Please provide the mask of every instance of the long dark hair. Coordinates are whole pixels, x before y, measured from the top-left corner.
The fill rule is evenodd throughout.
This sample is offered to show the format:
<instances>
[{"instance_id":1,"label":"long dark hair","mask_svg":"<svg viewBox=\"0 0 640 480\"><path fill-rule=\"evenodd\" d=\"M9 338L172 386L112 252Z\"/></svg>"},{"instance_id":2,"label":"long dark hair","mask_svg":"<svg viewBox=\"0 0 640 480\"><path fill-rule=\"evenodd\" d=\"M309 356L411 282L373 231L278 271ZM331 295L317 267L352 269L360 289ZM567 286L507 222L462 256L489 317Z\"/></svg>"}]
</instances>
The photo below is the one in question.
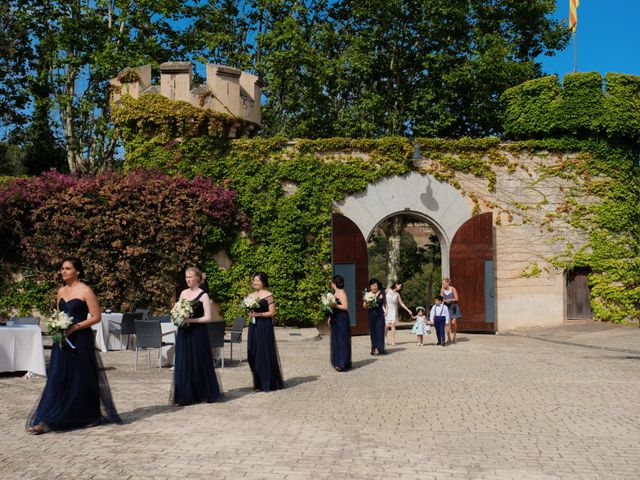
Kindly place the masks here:
<instances>
[{"instance_id":1,"label":"long dark hair","mask_svg":"<svg viewBox=\"0 0 640 480\"><path fill-rule=\"evenodd\" d=\"M344 288L344 278L340 275L335 275L334 277L333 275L332 281L337 288L342 289Z\"/></svg>"},{"instance_id":2,"label":"long dark hair","mask_svg":"<svg viewBox=\"0 0 640 480\"><path fill-rule=\"evenodd\" d=\"M85 273L82 262L78 257L72 256L68 256L61 261L59 265L58 270L60 270L65 262L67 262L71 263L74 268L78 271L78 278L83 278L85 274Z\"/></svg>"}]
</instances>

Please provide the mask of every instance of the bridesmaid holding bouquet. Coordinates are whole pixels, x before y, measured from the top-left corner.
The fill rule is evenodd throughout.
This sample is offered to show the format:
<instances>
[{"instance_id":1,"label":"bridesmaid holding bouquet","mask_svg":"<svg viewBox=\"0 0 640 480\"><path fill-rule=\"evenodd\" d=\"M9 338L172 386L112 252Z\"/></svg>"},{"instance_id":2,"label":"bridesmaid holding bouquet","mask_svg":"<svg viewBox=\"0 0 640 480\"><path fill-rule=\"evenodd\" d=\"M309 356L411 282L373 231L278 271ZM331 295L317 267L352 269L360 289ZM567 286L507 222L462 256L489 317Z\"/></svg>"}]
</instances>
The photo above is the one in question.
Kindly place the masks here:
<instances>
[{"instance_id":1,"label":"bridesmaid holding bouquet","mask_svg":"<svg viewBox=\"0 0 640 480\"><path fill-rule=\"evenodd\" d=\"M188 288L181 292L179 302L191 302L191 312L188 317L178 322L174 319L174 323L179 324L176 337L174 375L171 396L171 403L184 406L204 402L210 403L220 399L223 394L214 367L214 362L206 323L211 322L211 306L208 295L200 287L202 280L202 272L194 267L188 267L185 272L185 278Z\"/></svg>"},{"instance_id":2,"label":"bridesmaid holding bouquet","mask_svg":"<svg viewBox=\"0 0 640 480\"><path fill-rule=\"evenodd\" d=\"M276 342L273 321L276 310L273 294L268 289L268 278L265 272L257 272L252 275L251 285L255 292L249 297L256 302L248 314L251 319L248 330L247 353L248 362L252 373L254 390L267 392L284 388L284 384Z\"/></svg>"},{"instance_id":3,"label":"bridesmaid holding bouquet","mask_svg":"<svg viewBox=\"0 0 640 480\"><path fill-rule=\"evenodd\" d=\"M39 402L27 421L27 432L34 434L42 434L54 430L64 430L97 425L102 422L122 423L114 405L105 373L99 357L95 351L95 342L91 325L101 322L101 309L98 299L90 287L80 280L84 275L83 263L76 257L66 257L59 268L64 285L57 291L57 306L60 311L53 313L57 320L63 317L71 324L61 332L56 332L52 348L47 381Z\"/></svg>"}]
</instances>

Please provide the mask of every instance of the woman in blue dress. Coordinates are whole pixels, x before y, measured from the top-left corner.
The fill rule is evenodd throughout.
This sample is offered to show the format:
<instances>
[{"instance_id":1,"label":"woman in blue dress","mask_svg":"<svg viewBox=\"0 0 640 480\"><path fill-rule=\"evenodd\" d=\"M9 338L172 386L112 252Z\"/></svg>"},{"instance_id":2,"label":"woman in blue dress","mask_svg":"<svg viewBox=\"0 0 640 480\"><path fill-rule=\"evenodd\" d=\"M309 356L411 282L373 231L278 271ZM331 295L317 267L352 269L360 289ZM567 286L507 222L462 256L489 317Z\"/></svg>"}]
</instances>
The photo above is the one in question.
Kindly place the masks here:
<instances>
[{"instance_id":1,"label":"woman in blue dress","mask_svg":"<svg viewBox=\"0 0 640 480\"><path fill-rule=\"evenodd\" d=\"M214 362L206 323L211 321L211 306L208 295L199 286L202 281L202 272L194 267L188 267L185 272L185 278L188 288L181 292L180 299L186 299L193 302L192 316L185 320L184 325L178 328L176 338L174 368L174 375L170 398L171 403L182 406L205 402L212 403L221 398L222 394L219 381L214 368Z\"/></svg>"},{"instance_id":2,"label":"woman in blue dress","mask_svg":"<svg viewBox=\"0 0 640 480\"><path fill-rule=\"evenodd\" d=\"M63 341L61 346L57 343L53 343L47 380L43 393L36 407L27 420L27 432L34 434L46 433L52 430L64 430L97 425L104 421L122 423L114 405L107 380L99 358L95 351L95 342L91 325L101 322L101 310L98 300L91 288L80 280L84 274L82 263L77 257L68 257L61 263L60 272L64 285L57 291L57 307L72 319L72 325L66 329L65 335L69 342Z\"/></svg>"},{"instance_id":3,"label":"woman in blue dress","mask_svg":"<svg viewBox=\"0 0 640 480\"><path fill-rule=\"evenodd\" d=\"M351 331L350 320L348 310L348 301L346 293L344 290L344 280L342 276L337 275L332 278L331 285L334 292L337 302L332 308L332 312L329 319L329 323L331 330L331 341L330 348L331 364L337 372L348 371L352 367L351 354Z\"/></svg>"},{"instance_id":4,"label":"woman in blue dress","mask_svg":"<svg viewBox=\"0 0 640 480\"><path fill-rule=\"evenodd\" d=\"M364 308L368 308L368 323L371 342L371 355L385 354L385 326L386 304L384 290L380 281L375 278L371 278L369 282L369 291L375 295L375 302L371 304L364 303Z\"/></svg>"},{"instance_id":5,"label":"woman in blue dress","mask_svg":"<svg viewBox=\"0 0 640 480\"><path fill-rule=\"evenodd\" d=\"M251 285L255 292L251 296L258 302L259 307L250 310L248 314L251 318L248 331L247 352L247 358L252 373L254 390L267 392L284 388L284 383L277 348L273 323L273 318L276 310L273 295L268 289L268 278L265 272L257 272L252 275Z\"/></svg>"}]
</instances>

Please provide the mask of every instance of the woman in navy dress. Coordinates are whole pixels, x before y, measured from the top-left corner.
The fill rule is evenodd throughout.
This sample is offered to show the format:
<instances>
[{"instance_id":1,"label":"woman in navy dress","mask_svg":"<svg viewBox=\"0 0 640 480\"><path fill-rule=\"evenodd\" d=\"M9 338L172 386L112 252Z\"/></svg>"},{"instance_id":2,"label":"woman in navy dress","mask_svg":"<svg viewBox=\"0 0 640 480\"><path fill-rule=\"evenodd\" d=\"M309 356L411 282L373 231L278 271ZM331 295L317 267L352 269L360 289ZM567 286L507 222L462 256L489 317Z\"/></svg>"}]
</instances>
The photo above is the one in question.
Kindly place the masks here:
<instances>
[{"instance_id":1,"label":"woman in navy dress","mask_svg":"<svg viewBox=\"0 0 640 480\"><path fill-rule=\"evenodd\" d=\"M180 299L191 300L193 304L192 317L186 319L184 325L178 328L176 338L173 383L171 393L171 403L179 405L186 405L205 402L210 403L220 399L222 394L219 382L214 367L214 362L206 323L211 321L211 306L208 295L199 286L202 281L202 272L194 267L188 267L185 272L185 278L188 288L181 292Z\"/></svg>"},{"instance_id":2,"label":"woman in navy dress","mask_svg":"<svg viewBox=\"0 0 640 480\"><path fill-rule=\"evenodd\" d=\"M375 278L371 278L369 282L369 289L376 297L376 301L374 306L368 305L364 301L364 308L368 308L368 323L371 341L371 355L385 354L385 325L386 305L384 291L380 281Z\"/></svg>"},{"instance_id":3,"label":"woman in navy dress","mask_svg":"<svg viewBox=\"0 0 640 480\"><path fill-rule=\"evenodd\" d=\"M337 275L332 278L331 286L337 301L336 305L332 307L332 312L329 319L331 331L331 341L330 348L331 364L337 372L345 371L350 369L352 364L351 357L351 331L350 320L348 310L348 301L346 293L344 290L344 280L342 276Z\"/></svg>"},{"instance_id":4,"label":"woman in navy dress","mask_svg":"<svg viewBox=\"0 0 640 480\"><path fill-rule=\"evenodd\" d=\"M284 388L284 383L277 348L274 329L272 320L276 310L273 295L268 289L268 278L265 272L257 272L252 275L251 287L256 291L251 295L259 302L259 307L252 310L247 314L251 317L248 330L247 353L247 358L252 373L254 390L267 392Z\"/></svg>"},{"instance_id":5,"label":"woman in navy dress","mask_svg":"<svg viewBox=\"0 0 640 480\"><path fill-rule=\"evenodd\" d=\"M59 309L72 317L72 325L64 332L69 343L64 342L62 347L57 343L53 343L47 381L39 402L27 421L27 432L35 434L40 434L55 430L63 430L96 425L102 421L122 423L114 405L106 377L99 358L95 351L95 341L91 326L101 321L101 310L98 300L91 288L80 280L84 274L82 263L77 257L68 257L61 264L60 271L64 284L57 292L57 304Z\"/></svg>"}]
</instances>

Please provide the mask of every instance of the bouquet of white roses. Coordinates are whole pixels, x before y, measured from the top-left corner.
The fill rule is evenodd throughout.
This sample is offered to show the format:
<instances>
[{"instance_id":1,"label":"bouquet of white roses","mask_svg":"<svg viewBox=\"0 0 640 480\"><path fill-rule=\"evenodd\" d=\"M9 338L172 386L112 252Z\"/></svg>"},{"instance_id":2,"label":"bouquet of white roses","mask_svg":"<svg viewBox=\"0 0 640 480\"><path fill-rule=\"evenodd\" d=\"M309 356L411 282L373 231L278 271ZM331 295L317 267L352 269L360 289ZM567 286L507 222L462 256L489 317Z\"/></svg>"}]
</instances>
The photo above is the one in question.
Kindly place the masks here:
<instances>
[{"instance_id":1,"label":"bouquet of white roses","mask_svg":"<svg viewBox=\"0 0 640 480\"><path fill-rule=\"evenodd\" d=\"M321 296L321 303L324 311L327 313L331 314L332 312L332 307L338 304L336 297L333 294L329 292L330 293L326 293Z\"/></svg>"},{"instance_id":2,"label":"bouquet of white roses","mask_svg":"<svg viewBox=\"0 0 640 480\"><path fill-rule=\"evenodd\" d=\"M62 347L65 343L72 348L75 349L75 347L65 335L65 330L72 325L73 316L72 318L65 312L64 312L57 309L53 311L51 316L45 319L45 328L48 334L52 336L52 341Z\"/></svg>"},{"instance_id":3,"label":"bouquet of white roses","mask_svg":"<svg viewBox=\"0 0 640 480\"><path fill-rule=\"evenodd\" d=\"M375 293L369 291L365 291L364 293L363 291L363 300L366 304L368 309L370 309L378 307L378 303L376 294L373 294Z\"/></svg>"},{"instance_id":4,"label":"bouquet of white roses","mask_svg":"<svg viewBox=\"0 0 640 480\"><path fill-rule=\"evenodd\" d=\"M171 311L171 317L173 324L177 326L177 327L188 326L188 323L185 323L185 319L189 318L193 312L193 304L191 300L185 299L179 299L173 307Z\"/></svg>"},{"instance_id":5,"label":"bouquet of white roses","mask_svg":"<svg viewBox=\"0 0 640 480\"><path fill-rule=\"evenodd\" d=\"M257 310L260 306L259 300L255 297L254 297L250 295L246 297L241 301L241 305L246 311Z\"/></svg>"}]
</instances>

